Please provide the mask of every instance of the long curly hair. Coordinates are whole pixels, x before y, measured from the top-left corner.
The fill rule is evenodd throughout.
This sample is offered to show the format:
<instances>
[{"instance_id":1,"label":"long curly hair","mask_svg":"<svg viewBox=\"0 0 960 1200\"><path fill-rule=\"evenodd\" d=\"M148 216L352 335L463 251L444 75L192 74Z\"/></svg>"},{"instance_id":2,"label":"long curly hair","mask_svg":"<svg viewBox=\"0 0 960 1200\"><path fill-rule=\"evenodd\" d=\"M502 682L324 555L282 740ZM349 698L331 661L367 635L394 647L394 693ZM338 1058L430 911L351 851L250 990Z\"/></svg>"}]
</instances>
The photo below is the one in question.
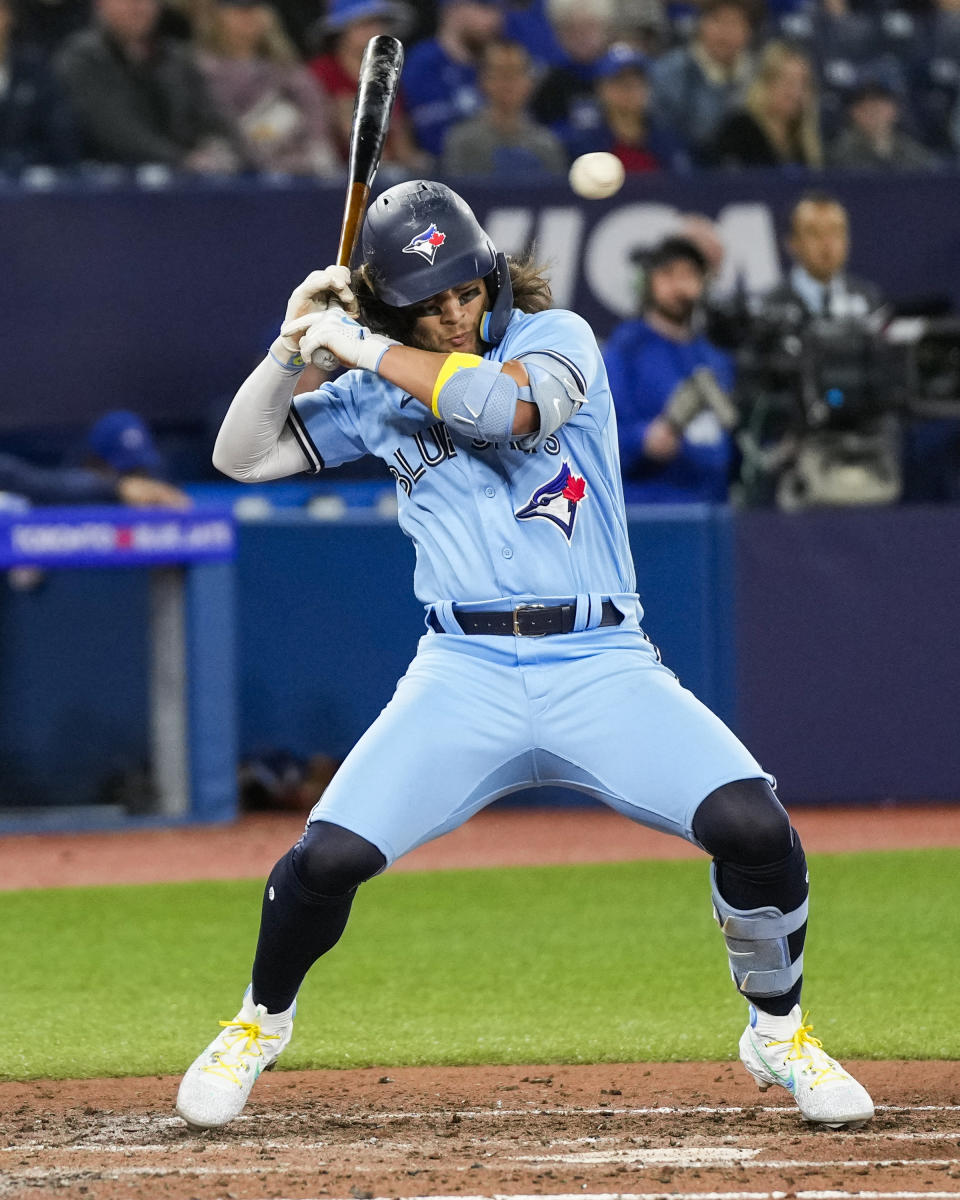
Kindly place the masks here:
<instances>
[{"instance_id":1,"label":"long curly hair","mask_svg":"<svg viewBox=\"0 0 960 1200\"><path fill-rule=\"evenodd\" d=\"M419 305L397 307L386 305L376 295L371 284L367 263L352 272L351 285L360 307L361 319L371 329L408 345L415 345L414 330ZM544 273L544 266L536 262L530 252L516 256L508 256L507 260L513 294L513 305L527 314L547 310L552 305L552 294L549 281Z\"/></svg>"}]
</instances>

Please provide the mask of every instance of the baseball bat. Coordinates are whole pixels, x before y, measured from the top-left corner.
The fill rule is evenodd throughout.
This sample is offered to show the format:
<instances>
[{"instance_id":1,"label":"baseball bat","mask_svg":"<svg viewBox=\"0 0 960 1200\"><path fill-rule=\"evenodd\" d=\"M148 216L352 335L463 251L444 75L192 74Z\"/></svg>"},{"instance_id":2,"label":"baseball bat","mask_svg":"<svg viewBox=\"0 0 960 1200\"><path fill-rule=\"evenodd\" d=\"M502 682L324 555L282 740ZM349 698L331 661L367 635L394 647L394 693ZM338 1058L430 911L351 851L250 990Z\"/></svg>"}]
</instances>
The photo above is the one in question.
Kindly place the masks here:
<instances>
[{"instance_id":1,"label":"baseball bat","mask_svg":"<svg viewBox=\"0 0 960 1200\"><path fill-rule=\"evenodd\" d=\"M378 35L369 40L362 58L354 107L349 150L347 189L336 264L348 267L358 239L369 195L380 161L392 110L398 89L404 54L402 43L392 36Z\"/></svg>"}]
</instances>

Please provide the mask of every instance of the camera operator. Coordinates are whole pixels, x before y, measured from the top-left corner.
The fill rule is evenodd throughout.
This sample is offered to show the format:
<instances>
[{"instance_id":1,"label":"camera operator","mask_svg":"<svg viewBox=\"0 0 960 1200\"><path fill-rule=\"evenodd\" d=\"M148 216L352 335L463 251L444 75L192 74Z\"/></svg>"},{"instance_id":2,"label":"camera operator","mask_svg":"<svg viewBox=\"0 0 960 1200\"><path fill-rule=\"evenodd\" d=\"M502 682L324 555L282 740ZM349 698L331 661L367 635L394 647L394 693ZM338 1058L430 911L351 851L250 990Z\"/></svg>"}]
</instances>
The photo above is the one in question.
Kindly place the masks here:
<instances>
[{"instance_id":1,"label":"camera operator","mask_svg":"<svg viewBox=\"0 0 960 1200\"><path fill-rule=\"evenodd\" d=\"M767 459L768 493L757 487L756 464L742 430L737 438L744 455L744 476L755 475L746 485L747 499L773 499L783 508L793 509L812 506L891 503L900 497L901 478L896 379L883 331L889 314L878 288L846 273L850 242L848 215L841 202L822 192L808 192L793 206L786 245L795 263L785 280L750 307L739 355L744 427Z\"/></svg>"},{"instance_id":2,"label":"camera operator","mask_svg":"<svg viewBox=\"0 0 960 1200\"><path fill-rule=\"evenodd\" d=\"M734 373L733 360L699 332L699 308L708 281L709 267L705 253L691 237L674 236L664 239L642 260L641 315L617 325L605 347L604 359L617 410L621 463L628 500L639 502L722 502L727 499L732 447L727 429L735 422L736 412L729 399Z\"/></svg>"}]
</instances>

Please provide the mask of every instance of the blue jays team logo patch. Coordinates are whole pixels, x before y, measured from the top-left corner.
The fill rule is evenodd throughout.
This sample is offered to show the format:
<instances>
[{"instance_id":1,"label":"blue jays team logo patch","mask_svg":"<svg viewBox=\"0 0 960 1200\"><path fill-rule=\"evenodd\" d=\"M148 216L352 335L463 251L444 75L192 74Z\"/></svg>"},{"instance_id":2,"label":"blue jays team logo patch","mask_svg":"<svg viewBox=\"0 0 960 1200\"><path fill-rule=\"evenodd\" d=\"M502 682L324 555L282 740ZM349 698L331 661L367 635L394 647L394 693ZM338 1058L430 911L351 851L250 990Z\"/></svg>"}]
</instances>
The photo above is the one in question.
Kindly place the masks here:
<instances>
[{"instance_id":1,"label":"blue jays team logo patch","mask_svg":"<svg viewBox=\"0 0 960 1200\"><path fill-rule=\"evenodd\" d=\"M559 472L548 482L537 488L526 505L514 513L518 521L540 517L552 522L561 530L569 542L572 538L578 507L587 492L584 478L572 474L569 464L565 459Z\"/></svg>"},{"instance_id":2,"label":"blue jays team logo patch","mask_svg":"<svg viewBox=\"0 0 960 1200\"><path fill-rule=\"evenodd\" d=\"M427 229L413 237L407 246L403 247L403 253L417 253L426 259L430 265L433 265L437 250L446 241L446 235L437 228L436 224L432 223Z\"/></svg>"}]
</instances>

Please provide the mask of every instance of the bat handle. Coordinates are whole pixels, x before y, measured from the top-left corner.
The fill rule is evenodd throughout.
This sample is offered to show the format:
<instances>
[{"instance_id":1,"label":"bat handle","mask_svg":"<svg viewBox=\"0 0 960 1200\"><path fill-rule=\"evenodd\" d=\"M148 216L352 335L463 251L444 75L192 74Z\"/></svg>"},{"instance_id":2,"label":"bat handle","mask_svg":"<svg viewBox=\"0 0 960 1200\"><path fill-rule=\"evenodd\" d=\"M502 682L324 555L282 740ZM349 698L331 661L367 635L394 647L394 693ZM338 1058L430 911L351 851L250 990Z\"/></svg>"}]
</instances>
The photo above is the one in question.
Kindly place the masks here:
<instances>
[{"instance_id":1,"label":"bat handle","mask_svg":"<svg viewBox=\"0 0 960 1200\"><path fill-rule=\"evenodd\" d=\"M351 259L359 237L362 217L365 211L370 189L368 185L360 181L355 181L347 192L340 241L337 253L336 264L349 267Z\"/></svg>"}]
</instances>

